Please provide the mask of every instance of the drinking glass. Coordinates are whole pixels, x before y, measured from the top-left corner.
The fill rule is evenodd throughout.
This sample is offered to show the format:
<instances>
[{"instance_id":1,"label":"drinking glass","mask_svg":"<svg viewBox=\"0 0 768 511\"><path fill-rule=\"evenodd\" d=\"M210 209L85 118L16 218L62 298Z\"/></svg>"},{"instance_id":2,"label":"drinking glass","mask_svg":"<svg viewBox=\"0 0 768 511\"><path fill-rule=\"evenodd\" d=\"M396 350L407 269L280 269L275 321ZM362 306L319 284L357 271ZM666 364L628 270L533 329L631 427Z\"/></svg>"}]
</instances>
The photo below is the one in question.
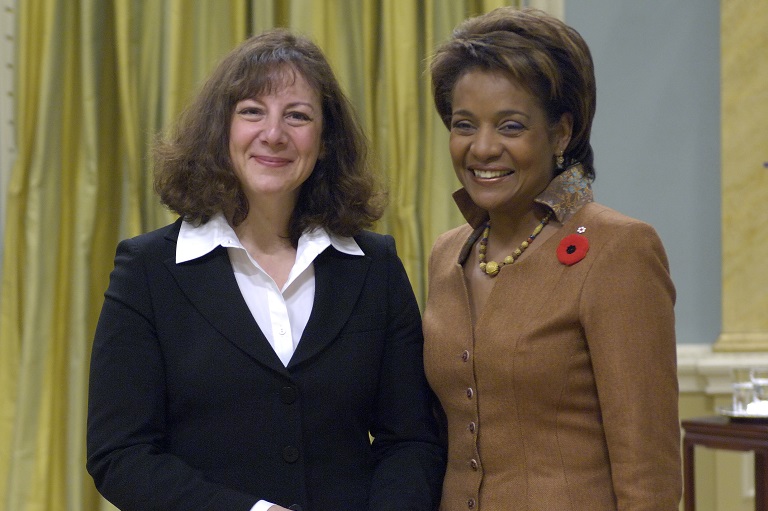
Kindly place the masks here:
<instances>
[{"instance_id":1,"label":"drinking glass","mask_svg":"<svg viewBox=\"0 0 768 511\"><path fill-rule=\"evenodd\" d=\"M768 367L764 368L753 368L750 372L750 379L753 385L756 400L763 401L768 401Z\"/></svg>"},{"instance_id":2,"label":"drinking glass","mask_svg":"<svg viewBox=\"0 0 768 511\"><path fill-rule=\"evenodd\" d=\"M755 398L754 386L752 382L740 382L736 382L732 384L733 394L733 412L743 413L747 411L749 404L753 402Z\"/></svg>"}]
</instances>

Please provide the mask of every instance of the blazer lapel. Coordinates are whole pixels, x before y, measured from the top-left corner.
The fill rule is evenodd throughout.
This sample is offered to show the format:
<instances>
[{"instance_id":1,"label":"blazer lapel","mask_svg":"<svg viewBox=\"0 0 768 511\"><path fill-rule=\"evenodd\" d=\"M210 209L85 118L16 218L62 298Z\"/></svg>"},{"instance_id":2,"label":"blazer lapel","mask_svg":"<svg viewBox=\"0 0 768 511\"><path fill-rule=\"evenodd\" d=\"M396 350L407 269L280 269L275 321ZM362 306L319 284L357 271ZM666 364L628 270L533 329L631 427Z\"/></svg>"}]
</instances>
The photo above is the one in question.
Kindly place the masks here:
<instances>
[{"instance_id":1,"label":"blazer lapel","mask_svg":"<svg viewBox=\"0 0 768 511\"><path fill-rule=\"evenodd\" d=\"M299 364L313 357L334 341L354 309L364 284L371 261L369 256L354 256L342 253L330 247L317 257L314 263L315 271L315 298L311 314L301 339L288 366L289 368Z\"/></svg>"},{"instance_id":2,"label":"blazer lapel","mask_svg":"<svg viewBox=\"0 0 768 511\"><path fill-rule=\"evenodd\" d=\"M256 323L240 292L234 276L226 249L220 246L204 257L177 265L173 258L166 259L166 264L182 291L195 307L210 323L213 327L231 342L258 362L274 370L287 375L287 371Z\"/></svg>"}]
</instances>

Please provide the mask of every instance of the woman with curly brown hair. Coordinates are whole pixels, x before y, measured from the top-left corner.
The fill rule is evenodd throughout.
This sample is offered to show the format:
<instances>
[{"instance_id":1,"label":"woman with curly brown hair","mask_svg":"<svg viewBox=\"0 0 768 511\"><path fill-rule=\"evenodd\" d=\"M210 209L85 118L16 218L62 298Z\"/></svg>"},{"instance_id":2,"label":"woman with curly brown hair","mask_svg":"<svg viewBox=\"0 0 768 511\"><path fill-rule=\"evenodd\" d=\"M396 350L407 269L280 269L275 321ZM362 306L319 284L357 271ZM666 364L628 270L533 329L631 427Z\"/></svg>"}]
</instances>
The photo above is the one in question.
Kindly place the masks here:
<instances>
[{"instance_id":1,"label":"woman with curly brown hair","mask_svg":"<svg viewBox=\"0 0 768 511\"><path fill-rule=\"evenodd\" d=\"M391 237L364 231L381 216L385 200L368 163L367 142L322 52L308 40L277 29L249 39L225 57L181 117L171 138L157 145L155 187L163 203L181 216L177 223L120 243L95 337L91 365L88 428L88 468L102 494L122 510L387 510L432 510L437 503L444 466L444 448L438 436L422 362L422 337L418 307Z\"/></svg>"}]
</instances>

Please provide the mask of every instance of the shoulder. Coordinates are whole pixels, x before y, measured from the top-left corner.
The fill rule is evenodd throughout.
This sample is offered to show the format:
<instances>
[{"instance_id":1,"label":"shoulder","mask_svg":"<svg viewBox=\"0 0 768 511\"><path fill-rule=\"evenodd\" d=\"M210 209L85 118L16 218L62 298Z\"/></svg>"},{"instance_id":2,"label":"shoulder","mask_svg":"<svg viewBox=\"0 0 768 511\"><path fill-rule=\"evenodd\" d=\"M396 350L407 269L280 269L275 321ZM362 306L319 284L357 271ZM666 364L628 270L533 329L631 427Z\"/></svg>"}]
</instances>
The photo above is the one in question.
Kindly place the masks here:
<instances>
[{"instance_id":1,"label":"shoulder","mask_svg":"<svg viewBox=\"0 0 768 511\"><path fill-rule=\"evenodd\" d=\"M467 250L469 250L476 239L475 230L468 224L464 224L460 226L445 232L438 237L433 245L431 253L431 259L440 259L447 258L455 261L466 257Z\"/></svg>"},{"instance_id":2,"label":"shoulder","mask_svg":"<svg viewBox=\"0 0 768 511\"><path fill-rule=\"evenodd\" d=\"M583 235L588 240L589 248L586 260L590 260L602 267L639 268L652 266L668 273L669 264L663 244L654 227L648 223L621 213L611 208L598 203L591 203L586 205L563 225L561 238L576 233Z\"/></svg>"},{"instance_id":3,"label":"shoulder","mask_svg":"<svg viewBox=\"0 0 768 511\"><path fill-rule=\"evenodd\" d=\"M388 254L392 254L396 253L395 239L390 235L377 233L370 231L364 230L353 237L355 241L367 256L374 257L380 257Z\"/></svg>"},{"instance_id":4,"label":"shoulder","mask_svg":"<svg viewBox=\"0 0 768 511\"><path fill-rule=\"evenodd\" d=\"M640 224L649 225L642 221L624 214L605 205L595 202L590 202L582 207L572 218L572 220L589 220L601 226L610 227L618 227L636 224Z\"/></svg>"},{"instance_id":5,"label":"shoulder","mask_svg":"<svg viewBox=\"0 0 768 511\"><path fill-rule=\"evenodd\" d=\"M160 278L166 274L167 262L174 261L176 241L180 227L175 223L165 227L130 238L122 240L117 246L114 261L114 267L110 275L110 282L108 292L123 299L128 295L140 300L155 282L160 282Z\"/></svg>"},{"instance_id":6,"label":"shoulder","mask_svg":"<svg viewBox=\"0 0 768 511\"><path fill-rule=\"evenodd\" d=\"M364 253L364 265L373 277L365 280L374 287L383 286L379 291L385 295L395 296L396 301L400 301L416 303L406 271L402 262L398 255L394 238L388 234L381 234L368 231L363 231L353 237ZM349 265L345 265L345 275L350 276Z\"/></svg>"},{"instance_id":7,"label":"shoulder","mask_svg":"<svg viewBox=\"0 0 768 511\"><path fill-rule=\"evenodd\" d=\"M621 213L607 206L594 202L586 205L563 226L565 235L573 231L582 232L587 238L591 238L597 243L616 243L645 244L649 243L661 245L659 237L654 227L648 223Z\"/></svg>"},{"instance_id":8,"label":"shoulder","mask_svg":"<svg viewBox=\"0 0 768 511\"><path fill-rule=\"evenodd\" d=\"M176 243L181 225L181 218L173 223L152 231L147 232L121 241L118 246L118 252L129 252L135 254L144 254L148 256L162 256L167 257L175 254Z\"/></svg>"},{"instance_id":9,"label":"shoulder","mask_svg":"<svg viewBox=\"0 0 768 511\"><path fill-rule=\"evenodd\" d=\"M445 232L438 236L433 246L433 250L441 250L456 246L460 248L464 245L473 233L474 229L468 224L464 224Z\"/></svg>"}]
</instances>

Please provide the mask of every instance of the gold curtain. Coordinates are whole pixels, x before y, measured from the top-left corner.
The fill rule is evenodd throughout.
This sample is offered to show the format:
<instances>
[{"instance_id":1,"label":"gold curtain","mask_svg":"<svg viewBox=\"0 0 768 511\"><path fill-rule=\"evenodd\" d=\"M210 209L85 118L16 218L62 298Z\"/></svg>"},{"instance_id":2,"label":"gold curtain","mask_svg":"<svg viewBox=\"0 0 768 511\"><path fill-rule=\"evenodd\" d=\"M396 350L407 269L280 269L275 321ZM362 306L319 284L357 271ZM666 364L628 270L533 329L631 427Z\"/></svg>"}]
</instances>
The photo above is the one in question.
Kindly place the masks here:
<instances>
[{"instance_id":1,"label":"gold curtain","mask_svg":"<svg viewBox=\"0 0 768 511\"><path fill-rule=\"evenodd\" d=\"M153 195L147 152L154 136L170 123L217 59L248 35L277 25L309 35L324 49L361 116L390 189L391 206L377 229L393 234L419 299L423 301L426 259L436 235L462 222L449 196L457 186L447 151L447 133L432 108L425 65L430 50L462 19L516 1L488 0L30 0L17 3L16 131L18 154L12 173L7 203L0 309L0 511L88 511L114 509L98 496L84 468L87 377L91 341L118 240L164 225L172 220Z\"/></svg>"}]
</instances>

